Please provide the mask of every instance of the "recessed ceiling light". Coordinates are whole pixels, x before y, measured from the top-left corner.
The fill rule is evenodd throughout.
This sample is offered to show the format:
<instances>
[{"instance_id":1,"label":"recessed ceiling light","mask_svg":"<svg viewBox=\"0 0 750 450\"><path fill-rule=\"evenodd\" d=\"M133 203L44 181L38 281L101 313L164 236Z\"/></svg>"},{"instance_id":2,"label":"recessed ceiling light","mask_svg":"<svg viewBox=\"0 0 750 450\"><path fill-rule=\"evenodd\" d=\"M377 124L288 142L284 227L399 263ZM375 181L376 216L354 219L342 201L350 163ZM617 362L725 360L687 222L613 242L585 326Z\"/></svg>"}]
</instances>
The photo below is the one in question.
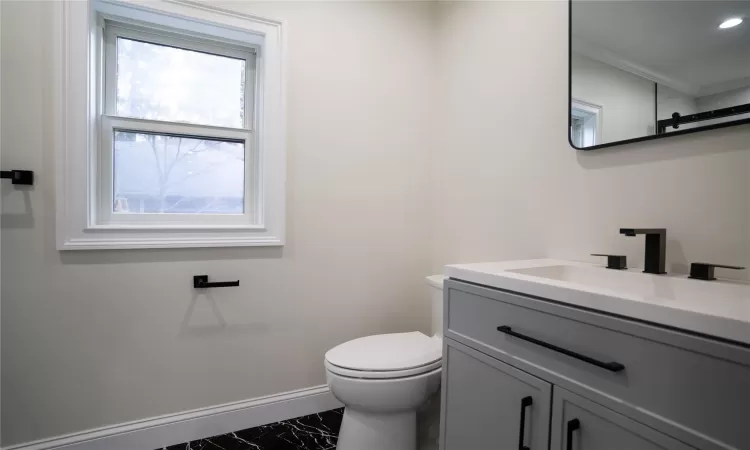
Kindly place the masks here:
<instances>
[{"instance_id":1,"label":"recessed ceiling light","mask_svg":"<svg viewBox=\"0 0 750 450\"><path fill-rule=\"evenodd\" d=\"M743 22L743 19L739 18L731 18L721 23L721 24L719 28L724 29L735 27Z\"/></svg>"}]
</instances>

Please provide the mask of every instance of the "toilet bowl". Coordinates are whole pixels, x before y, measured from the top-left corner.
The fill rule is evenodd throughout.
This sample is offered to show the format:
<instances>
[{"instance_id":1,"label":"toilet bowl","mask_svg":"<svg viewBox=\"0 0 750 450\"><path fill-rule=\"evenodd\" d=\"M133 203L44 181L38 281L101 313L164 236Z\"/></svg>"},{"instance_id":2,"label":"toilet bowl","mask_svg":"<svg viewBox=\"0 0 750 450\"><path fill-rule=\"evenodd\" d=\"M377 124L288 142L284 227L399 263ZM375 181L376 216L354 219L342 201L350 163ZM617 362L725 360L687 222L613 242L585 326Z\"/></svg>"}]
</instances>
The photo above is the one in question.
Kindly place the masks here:
<instances>
[{"instance_id":1,"label":"toilet bowl","mask_svg":"<svg viewBox=\"0 0 750 450\"><path fill-rule=\"evenodd\" d=\"M442 356L442 276L432 276L427 279L432 288L433 329L434 335L430 337L420 332L397 333L368 336L352 340L335 347L326 353L324 362L328 384L334 396L346 406L337 444L337 450L415 450L417 446L417 412L440 388Z\"/></svg>"}]
</instances>

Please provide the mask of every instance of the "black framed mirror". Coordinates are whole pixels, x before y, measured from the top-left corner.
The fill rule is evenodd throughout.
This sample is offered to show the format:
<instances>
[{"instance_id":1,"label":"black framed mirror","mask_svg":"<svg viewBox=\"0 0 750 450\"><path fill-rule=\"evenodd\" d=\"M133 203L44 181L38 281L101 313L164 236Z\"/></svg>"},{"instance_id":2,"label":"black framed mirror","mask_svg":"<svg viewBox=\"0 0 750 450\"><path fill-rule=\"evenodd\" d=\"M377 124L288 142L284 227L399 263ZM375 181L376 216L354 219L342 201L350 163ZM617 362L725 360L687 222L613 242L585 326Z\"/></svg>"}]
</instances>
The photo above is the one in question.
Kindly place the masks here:
<instances>
[{"instance_id":1,"label":"black framed mirror","mask_svg":"<svg viewBox=\"0 0 750 450\"><path fill-rule=\"evenodd\" d=\"M578 150L590 150L731 126L750 124L750 1L696 0L569 0L569 143Z\"/></svg>"}]
</instances>

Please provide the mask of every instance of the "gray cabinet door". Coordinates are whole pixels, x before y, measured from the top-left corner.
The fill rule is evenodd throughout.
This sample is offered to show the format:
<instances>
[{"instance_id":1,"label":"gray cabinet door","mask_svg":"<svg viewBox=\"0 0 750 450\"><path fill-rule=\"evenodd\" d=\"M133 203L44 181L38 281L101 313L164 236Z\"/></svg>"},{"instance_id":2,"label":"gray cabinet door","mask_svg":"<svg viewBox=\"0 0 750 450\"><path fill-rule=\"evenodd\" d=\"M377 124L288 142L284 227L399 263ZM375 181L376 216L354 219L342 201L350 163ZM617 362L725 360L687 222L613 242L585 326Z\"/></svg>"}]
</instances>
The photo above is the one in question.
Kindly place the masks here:
<instances>
[{"instance_id":1,"label":"gray cabinet door","mask_svg":"<svg viewBox=\"0 0 750 450\"><path fill-rule=\"evenodd\" d=\"M524 447L530 450L547 450L550 414L551 384L446 338L444 353L442 399L441 450L516 450Z\"/></svg>"},{"instance_id":2,"label":"gray cabinet door","mask_svg":"<svg viewBox=\"0 0 750 450\"><path fill-rule=\"evenodd\" d=\"M551 450L695 450L681 442L567 390L554 386L553 413L551 431Z\"/></svg>"}]
</instances>

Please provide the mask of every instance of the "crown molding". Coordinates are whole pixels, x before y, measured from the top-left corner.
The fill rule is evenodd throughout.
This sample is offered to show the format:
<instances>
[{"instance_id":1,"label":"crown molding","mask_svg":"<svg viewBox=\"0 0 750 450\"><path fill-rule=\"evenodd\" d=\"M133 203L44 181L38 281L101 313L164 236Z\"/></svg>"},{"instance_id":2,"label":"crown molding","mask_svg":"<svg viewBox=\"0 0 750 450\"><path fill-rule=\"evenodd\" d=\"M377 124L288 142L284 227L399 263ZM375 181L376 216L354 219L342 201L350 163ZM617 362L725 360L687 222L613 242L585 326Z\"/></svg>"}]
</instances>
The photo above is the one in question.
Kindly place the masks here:
<instances>
[{"instance_id":1,"label":"crown molding","mask_svg":"<svg viewBox=\"0 0 750 450\"><path fill-rule=\"evenodd\" d=\"M573 51L608 65L612 66L662 85L691 96L696 96L700 90L699 87L679 79L669 76L627 59L616 53L599 45L578 37L572 37L572 44Z\"/></svg>"}]
</instances>

